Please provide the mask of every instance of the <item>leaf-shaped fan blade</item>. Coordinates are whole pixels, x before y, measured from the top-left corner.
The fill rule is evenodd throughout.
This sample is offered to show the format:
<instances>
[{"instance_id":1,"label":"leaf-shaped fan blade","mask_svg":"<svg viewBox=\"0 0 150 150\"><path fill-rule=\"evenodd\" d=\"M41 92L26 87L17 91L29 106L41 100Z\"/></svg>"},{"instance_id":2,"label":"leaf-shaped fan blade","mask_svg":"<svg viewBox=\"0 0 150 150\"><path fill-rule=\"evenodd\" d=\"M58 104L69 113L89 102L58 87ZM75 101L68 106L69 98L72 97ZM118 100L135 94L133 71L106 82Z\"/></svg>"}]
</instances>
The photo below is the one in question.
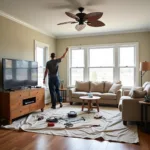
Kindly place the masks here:
<instances>
[{"instance_id":1,"label":"leaf-shaped fan blade","mask_svg":"<svg viewBox=\"0 0 150 150\"><path fill-rule=\"evenodd\" d=\"M66 15L74 19L78 20L81 19L77 16L69 12L65 12Z\"/></svg>"},{"instance_id":2,"label":"leaf-shaped fan blade","mask_svg":"<svg viewBox=\"0 0 150 150\"><path fill-rule=\"evenodd\" d=\"M75 27L77 31L79 31L83 30L86 26L86 24L77 24Z\"/></svg>"},{"instance_id":3,"label":"leaf-shaped fan blade","mask_svg":"<svg viewBox=\"0 0 150 150\"><path fill-rule=\"evenodd\" d=\"M73 21L70 21L66 22L59 23L56 25L61 25L71 23L71 24L78 23Z\"/></svg>"},{"instance_id":4,"label":"leaf-shaped fan blade","mask_svg":"<svg viewBox=\"0 0 150 150\"><path fill-rule=\"evenodd\" d=\"M87 25L94 27L98 27L105 26L105 24L103 22L99 21L94 21L92 22L87 22Z\"/></svg>"},{"instance_id":5,"label":"leaf-shaped fan blade","mask_svg":"<svg viewBox=\"0 0 150 150\"><path fill-rule=\"evenodd\" d=\"M86 14L84 18L86 19L84 20L92 21L97 20L102 17L103 13L101 12L94 12Z\"/></svg>"}]
</instances>

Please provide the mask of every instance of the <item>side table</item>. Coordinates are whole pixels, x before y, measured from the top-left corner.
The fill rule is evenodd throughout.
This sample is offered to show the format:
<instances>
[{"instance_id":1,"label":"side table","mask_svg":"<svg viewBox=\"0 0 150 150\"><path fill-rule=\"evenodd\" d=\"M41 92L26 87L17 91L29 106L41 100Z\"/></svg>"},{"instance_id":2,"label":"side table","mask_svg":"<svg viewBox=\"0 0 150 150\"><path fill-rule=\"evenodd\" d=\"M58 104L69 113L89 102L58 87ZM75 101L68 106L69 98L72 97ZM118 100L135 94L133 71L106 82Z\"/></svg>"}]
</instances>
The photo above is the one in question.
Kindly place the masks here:
<instances>
[{"instance_id":1,"label":"side table","mask_svg":"<svg viewBox=\"0 0 150 150\"><path fill-rule=\"evenodd\" d=\"M62 98L63 102L66 102L67 98L67 88L63 88L62 90L60 87L59 91L60 89L60 94Z\"/></svg>"},{"instance_id":2,"label":"side table","mask_svg":"<svg viewBox=\"0 0 150 150\"><path fill-rule=\"evenodd\" d=\"M145 132L149 132L148 129L148 106L150 106L150 102L139 101L139 103L141 106L141 120L144 124L144 130Z\"/></svg>"}]
</instances>

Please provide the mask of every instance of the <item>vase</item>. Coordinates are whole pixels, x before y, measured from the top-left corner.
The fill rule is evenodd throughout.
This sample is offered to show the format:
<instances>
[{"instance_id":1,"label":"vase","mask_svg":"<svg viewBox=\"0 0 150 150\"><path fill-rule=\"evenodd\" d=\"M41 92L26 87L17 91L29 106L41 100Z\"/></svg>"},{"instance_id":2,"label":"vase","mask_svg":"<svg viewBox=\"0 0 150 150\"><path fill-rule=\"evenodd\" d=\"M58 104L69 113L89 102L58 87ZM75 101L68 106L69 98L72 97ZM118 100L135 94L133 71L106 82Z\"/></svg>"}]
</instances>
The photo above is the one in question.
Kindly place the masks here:
<instances>
[{"instance_id":1,"label":"vase","mask_svg":"<svg viewBox=\"0 0 150 150\"><path fill-rule=\"evenodd\" d=\"M64 87L62 83L60 87L62 90Z\"/></svg>"}]
</instances>

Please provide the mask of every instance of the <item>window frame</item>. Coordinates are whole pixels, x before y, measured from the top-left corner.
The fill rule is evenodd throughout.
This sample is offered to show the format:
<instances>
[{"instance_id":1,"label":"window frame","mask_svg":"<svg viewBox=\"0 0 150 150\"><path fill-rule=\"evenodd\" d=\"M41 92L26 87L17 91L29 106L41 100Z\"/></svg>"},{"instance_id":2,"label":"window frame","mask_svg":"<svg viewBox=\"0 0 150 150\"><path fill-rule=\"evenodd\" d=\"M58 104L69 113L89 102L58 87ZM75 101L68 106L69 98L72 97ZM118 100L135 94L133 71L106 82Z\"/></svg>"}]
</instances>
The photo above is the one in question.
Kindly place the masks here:
<instances>
[{"instance_id":1,"label":"window frame","mask_svg":"<svg viewBox=\"0 0 150 150\"><path fill-rule=\"evenodd\" d=\"M44 58L43 59L43 63L44 65L39 67L38 65L38 68L43 68L43 75L44 77L44 72L46 68L46 63L49 59L49 45L45 43L40 42L35 40L35 55L34 60L37 61L37 52L36 48L39 47L44 49L43 54L44 52L43 56ZM45 82L45 89L48 89L48 77L46 77Z\"/></svg>"},{"instance_id":2,"label":"window frame","mask_svg":"<svg viewBox=\"0 0 150 150\"><path fill-rule=\"evenodd\" d=\"M133 68L134 70L134 84L133 86L139 86L139 43L137 42L133 43L129 43L117 44L118 52L118 69L119 67L118 72L118 79L120 79L120 68ZM134 66L120 66L120 50L119 48L121 47L134 47ZM132 86L123 86L124 89L130 89Z\"/></svg>"},{"instance_id":3,"label":"window frame","mask_svg":"<svg viewBox=\"0 0 150 150\"><path fill-rule=\"evenodd\" d=\"M108 46L107 44L106 46L102 45L104 46L99 47L101 46L93 46L95 47L92 46L88 47L87 50L87 59L88 61L89 60L88 62L87 60L87 80L89 79L90 71L89 72L90 68L112 68L113 70L113 82L114 80L114 69L115 65L114 67L115 60L114 47L112 45ZM113 50L113 65L111 66L100 66L90 67L89 63L90 65L90 56L89 57L90 53L90 49L96 49L100 48L98 49L105 48L112 48Z\"/></svg>"},{"instance_id":4,"label":"window frame","mask_svg":"<svg viewBox=\"0 0 150 150\"><path fill-rule=\"evenodd\" d=\"M72 61L73 60L69 59L69 65L67 66L70 66L66 68L69 68L69 79L67 84L67 86L69 82L69 85L73 86L71 84L72 76L71 75L72 71L70 70L75 69L79 69L77 68L81 69L80 68L82 69L83 67L83 82L85 78L85 65L86 61L85 58L86 60L85 55L85 50L83 51L84 53L84 59L83 57L84 61L83 59L84 63L84 66L82 67L72 67ZM71 49L70 48L69 54L69 58L72 58L72 51L75 50L80 50L83 48L79 47L81 48L76 47L78 48L75 47Z\"/></svg>"},{"instance_id":5,"label":"window frame","mask_svg":"<svg viewBox=\"0 0 150 150\"><path fill-rule=\"evenodd\" d=\"M89 81L89 68L91 68L93 67L89 67L89 50L93 48L113 48L113 66L111 66L112 69L113 67L113 82L121 80L120 79L120 52L119 48L122 47L134 47L134 52L135 50L134 56L135 60L134 58L135 63L134 70L134 86L138 86L139 84L139 70L138 72L139 66L139 43L137 42L133 42L129 43L120 43L108 44L92 45L74 46L69 47L70 51L69 50L68 61L67 67L68 69L67 71L69 75L68 74L68 78L67 83L68 87L73 87L75 86L71 85L71 76L70 72L71 72L70 68L71 56L71 50L80 49L84 49L84 60L85 64L84 75L84 80L82 81ZM97 68L109 68L111 67L109 66L101 66ZM131 86L123 86L124 90L125 89L131 88ZM96 68L98 67L94 67Z\"/></svg>"}]
</instances>

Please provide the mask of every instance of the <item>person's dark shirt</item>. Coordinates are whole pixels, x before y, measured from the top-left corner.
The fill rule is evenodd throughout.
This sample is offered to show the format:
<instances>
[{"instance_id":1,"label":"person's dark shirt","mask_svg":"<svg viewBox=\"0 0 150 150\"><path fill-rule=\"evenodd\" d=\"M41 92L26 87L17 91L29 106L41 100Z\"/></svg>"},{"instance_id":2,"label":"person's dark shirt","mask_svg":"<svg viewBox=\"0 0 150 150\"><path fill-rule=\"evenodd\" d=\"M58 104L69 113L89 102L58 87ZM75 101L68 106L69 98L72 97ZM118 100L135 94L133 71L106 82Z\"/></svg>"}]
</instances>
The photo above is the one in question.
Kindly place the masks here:
<instances>
[{"instance_id":1,"label":"person's dark shirt","mask_svg":"<svg viewBox=\"0 0 150 150\"><path fill-rule=\"evenodd\" d=\"M48 68L49 73L49 77L53 77L58 75L58 71L59 65L57 64L61 62L61 58L57 59L53 59L47 62L46 65L47 70Z\"/></svg>"}]
</instances>

